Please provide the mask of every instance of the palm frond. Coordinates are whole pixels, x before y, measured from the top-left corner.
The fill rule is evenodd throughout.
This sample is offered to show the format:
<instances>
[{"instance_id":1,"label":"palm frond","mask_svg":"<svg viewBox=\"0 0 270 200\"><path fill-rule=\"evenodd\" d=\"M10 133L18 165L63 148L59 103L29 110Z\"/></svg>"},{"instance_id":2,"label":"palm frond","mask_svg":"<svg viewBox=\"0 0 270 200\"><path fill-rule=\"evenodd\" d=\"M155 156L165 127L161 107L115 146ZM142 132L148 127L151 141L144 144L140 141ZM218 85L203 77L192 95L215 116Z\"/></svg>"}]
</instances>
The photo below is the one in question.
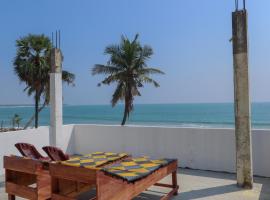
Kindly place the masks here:
<instances>
[{"instance_id":1,"label":"palm frond","mask_svg":"<svg viewBox=\"0 0 270 200\"><path fill-rule=\"evenodd\" d=\"M75 75L74 74L64 70L62 72L62 78L63 82L68 83L66 84L74 86L75 84L74 83L75 79Z\"/></svg>"},{"instance_id":2,"label":"palm frond","mask_svg":"<svg viewBox=\"0 0 270 200\"><path fill-rule=\"evenodd\" d=\"M112 98L111 102L113 107L117 104L118 101L123 99L125 95L125 90L124 83L122 82L120 82L117 86L115 91L113 95L112 94Z\"/></svg>"},{"instance_id":3,"label":"palm frond","mask_svg":"<svg viewBox=\"0 0 270 200\"><path fill-rule=\"evenodd\" d=\"M133 96L141 96L141 94L137 87L135 86L133 86L131 90L133 90L131 92Z\"/></svg>"},{"instance_id":4,"label":"palm frond","mask_svg":"<svg viewBox=\"0 0 270 200\"><path fill-rule=\"evenodd\" d=\"M113 44L108 46L105 48L104 54L110 55L119 54L121 53L121 50L118 45Z\"/></svg>"},{"instance_id":5,"label":"palm frond","mask_svg":"<svg viewBox=\"0 0 270 200\"><path fill-rule=\"evenodd\" d=\"M96 64L92 69L92 75L101 74L111 74L119 72L121 70L117 67L113 66L109 66L98 64Z\"/></svg>"},{"instance_id":6,"label":"palm frond","mask_svg":"<svg viewBox=\"0 0 270 200\"><path fill-rule=\"evenodd\" d=\"M116 75L111 75L105 78L100 84L110 85L111 83L118 82L120 80L118 76L117 77L117 73Z\"/></svg>"},{"instance_id":7,"label":"palm frond","mask_svg":"<svg viewBox=\"0 0 270 200\"><path fill-rule=\"evenodd\" d=\"M153 50L150 46L146 45L142 48L142 54L141 52L142 57L146 58L150 58L153 54Z\"/></svg>"},{"instance_id":8,"label":"palm frond","mask_svg":"<svg viewBox=\"0 0 270 200\"><path fill-rule=\"evenodd\" d=\"M137 33L134 38L132 42L132 43L136 43L139 37L139 34Z\"/></svg>"},{"instance_id":9,"label":"palm frond","mask_svg":"<svg viewBox=\"0 0 270 200\"><path fill-rule=\"evenodd\" d=\"M147 67L148 68L142 68L138 69L138 74L141 75L157 74L163 74L161 75L166 74L164 72L160 70L155 68L151 68Z\"/></svg>"},{"instance_id":10,"label":"palm frond","mask_svg":"<svg viewBox=\"0 0 270 200\"><path fill-rule=\"evenodd\" d=\"M152 84L156 87L160 87L159 83L152 79L152 78L146 76L142 76L139 78L139 82L144 83L148 83Z\"/></svg>"}]
</instances>

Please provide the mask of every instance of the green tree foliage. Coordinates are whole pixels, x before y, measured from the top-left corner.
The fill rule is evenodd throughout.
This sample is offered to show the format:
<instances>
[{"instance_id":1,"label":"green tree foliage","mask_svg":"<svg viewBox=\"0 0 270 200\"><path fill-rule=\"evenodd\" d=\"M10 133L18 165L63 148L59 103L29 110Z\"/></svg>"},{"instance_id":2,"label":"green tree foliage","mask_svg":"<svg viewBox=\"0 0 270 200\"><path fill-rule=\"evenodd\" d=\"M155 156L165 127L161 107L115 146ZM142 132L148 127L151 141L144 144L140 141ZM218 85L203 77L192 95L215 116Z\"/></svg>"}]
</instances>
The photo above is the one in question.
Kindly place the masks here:
<instances>
[{"instance_id":1,"label":"green tree foliage","mask_svg":"<svg viewBox=\"0 0 270 200\"><path fill-rule=\"evenodd\" d=\"M99 86L103 84L108 85L114 83L116 84L116 88L112 96L111 103L113 107L118 103L119 100L123 100L125 105L123 119L121 125L125 125L127 119L130 113L133 109L133 102L135 96L141 96L139 88L143 87L145 83L149 83L154 85L155 87L159 87L158 83L149 76L152 74L164 74L161 70L147 66L146 62L150 59L153 54L153 51L151 47L146 45L142 46L138 40L139 35L137 34L131 42L127 37L122 36L120 44L112 45L107 46L105 50L105 54L110 56L109 60L106 65L96 64L92 69L92 75L101 74L106 76L104 80L97 85Z\"/></svg>"},{"instance_id":2,"label":"green tree foliage","mask_svg":"<svg viewBox=\"0 0 270 200\"><path fill-rule=\"evenodd\" d=\"M49 103L50 95L49 97L50 79L49 75L50 71L50 53L52 46L50 39L44 35L36 35L30 34L21 38L16 41L17 52L14 61L14 70L20 81L25 83L26 86L24 90L30 96L34 95L35 103L35 113L33 117L29 121L25 127L29 126L32 120L35 119L35 127L38 128L38 122L39 112ZM75 75L67 71L63 71L62 74L63 81L69 84L74 84ZM42 98L45 100L41 107L39 105Z\"/></svg>"}]
</instances>

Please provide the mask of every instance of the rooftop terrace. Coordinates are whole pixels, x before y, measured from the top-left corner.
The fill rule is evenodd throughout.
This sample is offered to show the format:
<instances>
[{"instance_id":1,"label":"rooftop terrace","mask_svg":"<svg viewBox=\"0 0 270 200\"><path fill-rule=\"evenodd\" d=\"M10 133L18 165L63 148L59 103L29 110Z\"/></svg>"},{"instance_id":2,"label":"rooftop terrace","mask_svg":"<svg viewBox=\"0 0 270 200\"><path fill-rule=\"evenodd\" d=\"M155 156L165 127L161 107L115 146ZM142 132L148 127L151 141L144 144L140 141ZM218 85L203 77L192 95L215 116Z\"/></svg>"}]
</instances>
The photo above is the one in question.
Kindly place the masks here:
<instances>
[{"instance_id":1,"label":"rooftop terrace","mask_svg":"<svg viewBox=\"0 0 270 200\"><path fill-rule=\"evenodd\" d=\"M218 200L270 200L270 178L260 178L255 176L254 186L253 190L245 190L241 189L236 186L235 167L235 135L233 129L209 129L187 128L149 127L127 126L123 127L119 126L87 125L65 125L63 128L63 134L61 140L60 148L70 154L86 154L90 152L100 151L111 152L127 152L133 156L148 155L154 158L178 158L180 168L178 172L178 181L180 185L180 194L174 198L182 200L203 199L207 200L211 199ZM41 127L38 129L32 129L10 133L0 135L0 156L15 154L19 154L14 145L17 142L28 142L34 144L42 154L43 153L41 147L49 144L49 127ZM254 174L263 177L270 177L269 143L270 135L270 130L253 130L253 142ZM153 199L157 199L164 191L158 187L154 187L137 198L142 200ZM4 191L3 174L4 173L2 159L0 161L0 200L6 200L7 196ZM198 170L184 169L182 168L202 169ZM168 182L171 179L165 179L164 182ZM222 173L225 171L230 173Z\"/></svg>"},{"instance_id":2,"label":"rooftop terrace","mask_svg":"<svg viewBox=\"0 0 270 200\"><path fill-rule=\"evenodd\" d=\"M216 172L197 170L183 169L179 169L178 174L178 179L180 186L180 194L172 199L177 200L191 200L195 199L202 200L260 200L270 200L270 178L255 177L255 182L253 190L245 190L241 189L236 186L235 175L233 174ZM140 195L136 200L157 200L161 194L167 190L161 190L157 187L151 187L148 191ZM4 189L4 178L5 177L1 176L0 181L0 200L6 200L8 199ZM165 182L170 182L167 178L162 181ZM22 199L21 197L16 199Z\"/></svg>"}]
</instances>

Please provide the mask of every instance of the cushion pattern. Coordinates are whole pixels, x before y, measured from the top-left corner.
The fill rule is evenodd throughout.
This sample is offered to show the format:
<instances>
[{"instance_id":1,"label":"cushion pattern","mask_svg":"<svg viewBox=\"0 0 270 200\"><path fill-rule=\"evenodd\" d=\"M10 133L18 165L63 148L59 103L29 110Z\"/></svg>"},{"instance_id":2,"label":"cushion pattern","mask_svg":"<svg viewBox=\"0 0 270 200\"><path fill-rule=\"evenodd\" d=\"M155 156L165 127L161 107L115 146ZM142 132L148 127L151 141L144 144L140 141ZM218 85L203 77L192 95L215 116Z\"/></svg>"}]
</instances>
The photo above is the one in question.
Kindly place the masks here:
<instances>
[{"instance_id":1,"label":"cushion pattern","mask_svg":"<svg viewBox=\"0 0 270 200\"><path fill-rule=\"evenodd\" d=\"M177 159L160 159L156 160L156 159L152 160L147 157L140 157L138 158L133 158L125 159L125 160L118 163L113 164L107 167L105 167L101 170L106 173L105 174L113 176L132 183L141 179L149 175L155 171L167 165L176 160Z\"/></svg>"},{"instance_id":2,"label":"cushion pattern","mask_svg":"<svg viewBox=\"0 0 270 200\"><path fill-rule=\"evenodd\" d=\"M102 166L103 165L108 164L112 162L116 161L128 156L129 155L125 153L121 153L103 152L95 152L93 153L81 156L76 156L66 161L62 161L61 164L78 167L82 167L92 169L96 169Z\"/></svg>"}]
</instances>

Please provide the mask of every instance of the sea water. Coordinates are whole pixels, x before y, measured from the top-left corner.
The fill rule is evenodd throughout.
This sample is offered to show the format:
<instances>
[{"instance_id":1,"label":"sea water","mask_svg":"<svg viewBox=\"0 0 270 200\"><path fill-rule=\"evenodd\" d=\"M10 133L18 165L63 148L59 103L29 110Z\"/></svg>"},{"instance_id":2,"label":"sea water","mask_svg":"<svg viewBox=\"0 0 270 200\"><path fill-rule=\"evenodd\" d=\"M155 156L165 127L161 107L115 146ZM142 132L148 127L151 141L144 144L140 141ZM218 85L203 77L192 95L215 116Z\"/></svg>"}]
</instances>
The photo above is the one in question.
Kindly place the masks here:
<instances>
[{"instance_id":1,"label":"sea water","mask_svg":"<svg viewBox=\"0 0 270 200\"><path fill-rule=\"evenodd\" d=\"M234 126L234 109L232 103L203 103L199 104L138 104L134 105L134 110L130 115L127 124L138 125L163 126L192 127L212 127L229 128ZM64 124L120 124L123 116L123 105L119 105L113 108L109 105L63 105L63 118ZM21 125L23 126L33 114L34 110L33 106L18 105L16 106L0 106L0 122L3 122L3 126L7 127L12 125L12 118L15 114L19 114L22 119ZM270 103L253 103L251 111L252 117L252 128L270 128ZM40 114L40 120L39 118L40 125L49 125L50 118L49 107L46 107Z\"/></svg>"}]
</instances>

